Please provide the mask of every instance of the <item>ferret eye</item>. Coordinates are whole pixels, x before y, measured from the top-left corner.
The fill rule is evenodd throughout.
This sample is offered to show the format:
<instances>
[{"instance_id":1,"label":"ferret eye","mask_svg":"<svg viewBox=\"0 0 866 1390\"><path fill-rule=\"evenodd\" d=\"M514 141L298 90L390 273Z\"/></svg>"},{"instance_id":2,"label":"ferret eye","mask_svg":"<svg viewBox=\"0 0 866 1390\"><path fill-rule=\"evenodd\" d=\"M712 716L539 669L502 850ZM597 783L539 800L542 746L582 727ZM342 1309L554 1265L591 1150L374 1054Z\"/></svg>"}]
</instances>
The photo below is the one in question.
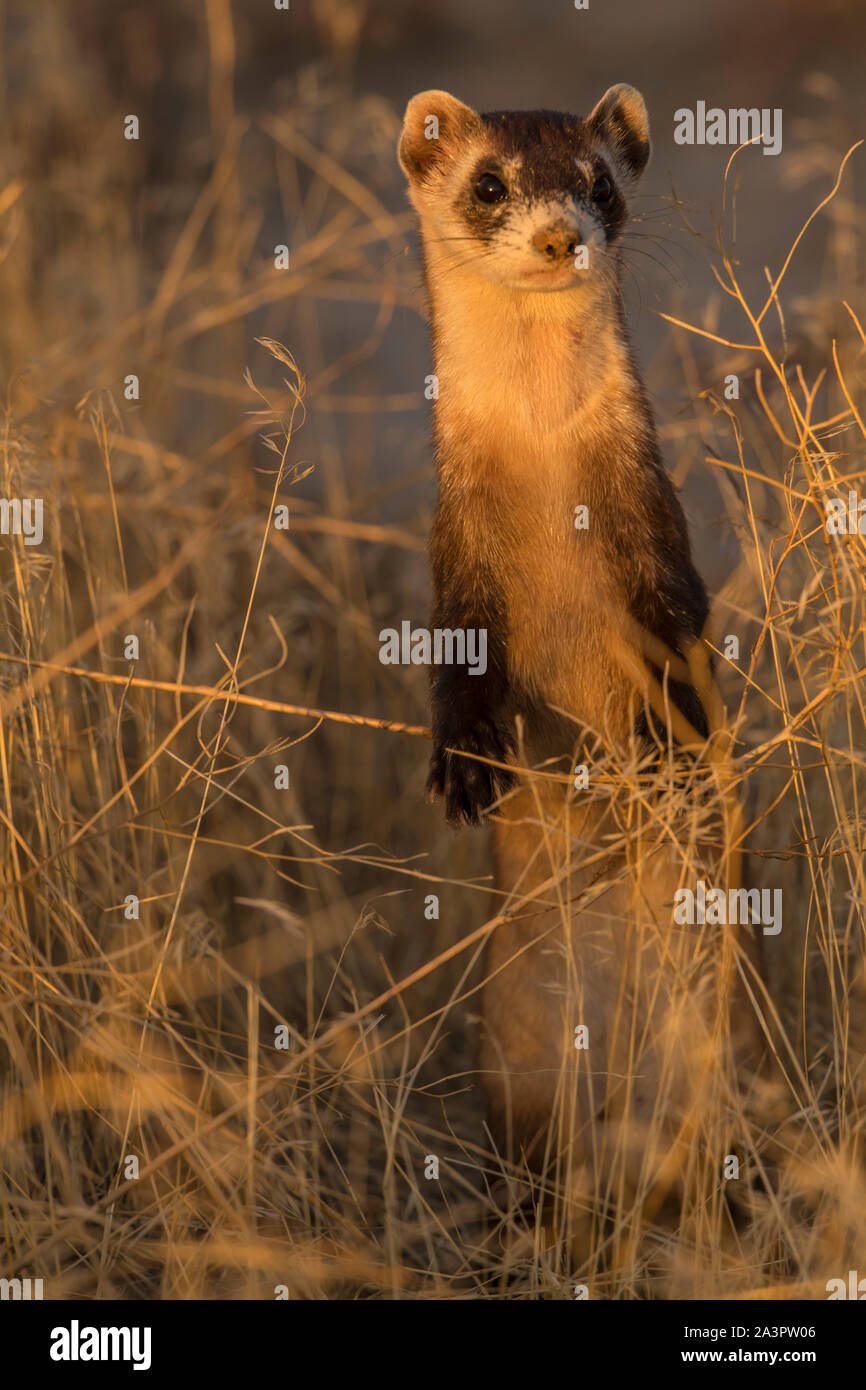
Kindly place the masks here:
<instances>
[{"instance_id":1,"label":"ferret eye","mask_svg":"<svg viewBox=\"0 0 866 1390\"><path fill-rule=\"evenodd\" d=\"M611 181L605 176L601 176L595 180L592 190L592 199L599 202L605 202L610 200L613 191Z\"/></svg>"},{"instance_id":2,"label":"ferret eye","mask_svg":"<svg viewBox=\"0 0 866 1390\"><path fill-rule=\"evenodd\" d=\"M475 193L481 202L491 204L500 202L507 197L507 189L498 177L490 173L485 173L479 179L475 186Z\"/></svg>"}]
</instances>

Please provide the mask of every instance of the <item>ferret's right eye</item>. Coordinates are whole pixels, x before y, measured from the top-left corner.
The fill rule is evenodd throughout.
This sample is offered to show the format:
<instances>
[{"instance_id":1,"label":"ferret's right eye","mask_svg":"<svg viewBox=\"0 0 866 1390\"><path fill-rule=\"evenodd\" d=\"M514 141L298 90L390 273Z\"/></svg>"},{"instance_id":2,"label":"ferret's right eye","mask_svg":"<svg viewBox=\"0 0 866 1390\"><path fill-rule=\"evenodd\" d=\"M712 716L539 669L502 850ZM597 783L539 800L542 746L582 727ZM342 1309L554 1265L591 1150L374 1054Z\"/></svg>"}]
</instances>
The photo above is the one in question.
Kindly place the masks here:
<instances>
[{"instance_id":1,"label":"ferret's right eye","mask_svg":"<svg viewBox=\"0 0 866 1390\"><path fill-rule=\"evenodd\" d=\"M484 203L492 204L503 201L507 196L507 189L498 177L490 173L485 173L479 179L475 186L475 195Z\"/></svg>"}]
</instances>

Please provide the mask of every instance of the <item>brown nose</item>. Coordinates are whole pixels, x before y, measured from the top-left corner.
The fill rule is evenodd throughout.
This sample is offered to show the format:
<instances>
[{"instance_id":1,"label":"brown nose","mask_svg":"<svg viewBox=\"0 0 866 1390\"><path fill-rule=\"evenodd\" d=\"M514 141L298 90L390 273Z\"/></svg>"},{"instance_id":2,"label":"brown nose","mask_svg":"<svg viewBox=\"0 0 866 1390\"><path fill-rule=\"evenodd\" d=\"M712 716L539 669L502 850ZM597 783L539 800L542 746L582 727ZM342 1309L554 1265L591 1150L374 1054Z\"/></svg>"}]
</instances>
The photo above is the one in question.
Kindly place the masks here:
<instances>
[{"instance_id":1,"label":"brown nose","mask_svg":"<svg viewBox=\"0 0 866 1390\"><path fill-rule=\"evenodd\" d=\"M577 228L561 219L537 231L532 239L534 247L551 262L567 259L574 256L580 244L580 236Z\"/></svg>"}]
</instances>

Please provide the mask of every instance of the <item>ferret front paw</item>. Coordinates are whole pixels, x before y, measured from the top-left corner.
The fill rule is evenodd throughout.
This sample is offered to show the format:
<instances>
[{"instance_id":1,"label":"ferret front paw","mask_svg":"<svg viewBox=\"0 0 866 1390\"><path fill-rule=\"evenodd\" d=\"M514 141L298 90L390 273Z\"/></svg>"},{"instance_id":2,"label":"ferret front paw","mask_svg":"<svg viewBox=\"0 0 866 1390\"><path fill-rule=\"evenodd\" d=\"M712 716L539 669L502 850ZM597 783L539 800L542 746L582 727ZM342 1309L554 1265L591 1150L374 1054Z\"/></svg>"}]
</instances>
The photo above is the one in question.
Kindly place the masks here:
<instances>
[{"instance_id":1,"label":"ferret front paw","mask_svg":"<svg viewBox=\"0 0 866 1390\"><path fill-rule=\"evenodd\" d=\"M431 762L427 788L430 799L444 795L447 820L475 826L479 824L490 805L514 784L514 775L509 771L446 750L450 748L501 762L505 762L511 746L506 732L491 720L482 720L467 731L437 737Z\"/></svg>"}]
</instances>

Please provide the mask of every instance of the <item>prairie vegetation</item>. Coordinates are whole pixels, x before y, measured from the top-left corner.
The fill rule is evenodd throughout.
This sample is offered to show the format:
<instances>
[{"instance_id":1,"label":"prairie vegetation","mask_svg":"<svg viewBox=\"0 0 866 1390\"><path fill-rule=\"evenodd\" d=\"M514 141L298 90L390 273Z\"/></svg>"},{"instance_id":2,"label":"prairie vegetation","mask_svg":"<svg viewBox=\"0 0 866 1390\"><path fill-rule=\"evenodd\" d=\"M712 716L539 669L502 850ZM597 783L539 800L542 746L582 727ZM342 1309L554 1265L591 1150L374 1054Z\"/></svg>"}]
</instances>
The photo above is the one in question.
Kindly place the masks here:
<instances>
[{"instance_id":1,"label":"prairie vegetation","mask_svg":"<svg viewBox=\"0 0 866 1390\"><path fill-rule=\"evenodd\" d=\"M765 943L768 988L751 987L775 1062L760 1079L728 1071L710 1087L662 1200L625 1207L607 1191L590 1261L570 1265L566 1214L550 1223L488 1139L475 1060L480 946L498 911L485 832L452 832L424 797L428 714L425 670L380 665L378 631L428 611L425 543L434 492L421 379L407 388L394 354L402 333L422 333L423 298L393 151L401 113L345 83L361 12L353 4L318 6L326 61L298 67L265 117L234 101L238 56L228 0L181 8L191 32L187 85L200 120L170 121L183 85L140 111L141 139L124 140L125 90L94 89L60 7L37 7L9 33L0 190L2 495L45 499L43 544L3 537L0 768L0 1143L3 1273L44 1278L47 1298L270 1298L281 1284L293 1298L571 1298L577 1280L596 1297L825 1297L826 1279L863 1266L866 1237L864 1011L866 621L865 536L826 534L825 500L865 492L862 207L853 194L865 154L842 140L832 112L786 147L786 177L816 179L815 213L789 263L810 268L810 291L787 297L790 266L743 267L732 248L738 162L719 166L720 240L696 237L701 293L671 291L648 386L679 373L688 407L660 425L670 469L702 504L688 507L696 553L722 532L730 563L713 600L720 706L704 780L742 808L725 822L743 883L783 891L784 929ZM692 215L672 198L635 229L688 237ZM144 91L155 39L128 35L125 53ZM735 1201L725 1198L720 1141L732 1136L742 1173ZM703 814L688 787L675 814ZM644 804L638 772L624 803Z\"/></svg>"}]
</instances>

